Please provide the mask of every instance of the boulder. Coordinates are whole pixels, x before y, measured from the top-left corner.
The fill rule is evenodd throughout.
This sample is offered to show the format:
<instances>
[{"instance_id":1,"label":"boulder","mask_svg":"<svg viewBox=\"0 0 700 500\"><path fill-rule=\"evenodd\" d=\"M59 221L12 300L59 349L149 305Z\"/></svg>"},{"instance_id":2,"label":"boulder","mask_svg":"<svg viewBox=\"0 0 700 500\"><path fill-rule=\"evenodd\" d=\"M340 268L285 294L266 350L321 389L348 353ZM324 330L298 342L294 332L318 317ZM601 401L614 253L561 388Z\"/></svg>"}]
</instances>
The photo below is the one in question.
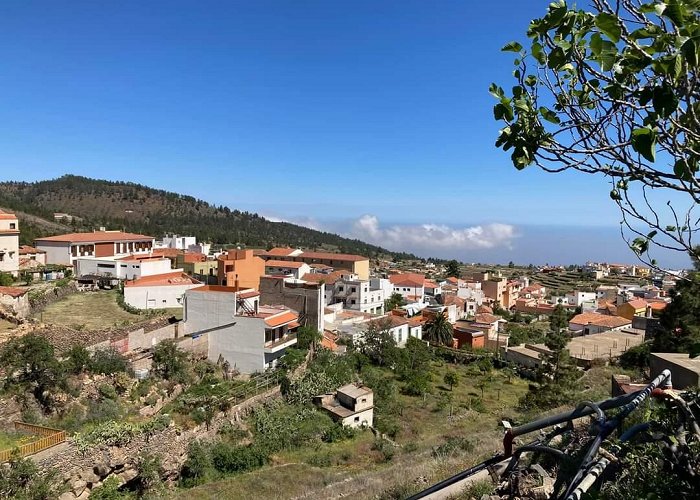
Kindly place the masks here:
<instances>
[{"instance_id":1,"label":"boulder","mask_svg":"<svg viewBox=\"0 0 700 500\"><path fill-rule=\"evenodd\" d=\"M75 495L79 497L85 490L87 486L87 482L85 480L81 479L77 479L77 480L71 482L70 485L71 490Z\"/></svg>"}]
</instances>

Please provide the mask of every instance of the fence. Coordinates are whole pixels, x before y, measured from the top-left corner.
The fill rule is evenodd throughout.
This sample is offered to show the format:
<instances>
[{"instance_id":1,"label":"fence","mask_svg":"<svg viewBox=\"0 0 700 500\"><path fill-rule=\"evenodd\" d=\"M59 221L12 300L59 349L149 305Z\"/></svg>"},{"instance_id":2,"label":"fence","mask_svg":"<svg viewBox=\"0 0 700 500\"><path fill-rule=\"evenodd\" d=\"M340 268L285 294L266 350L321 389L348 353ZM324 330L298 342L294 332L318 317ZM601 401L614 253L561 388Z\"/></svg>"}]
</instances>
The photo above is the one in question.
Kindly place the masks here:
<instances>
[{"instance_id":1,"label":"fence","mask_svg":"<svg viewBox=\"0 0 700 500\"><path fill-rule=\"evenodd\" d=\"M42 437L36 440L26 444L18 446L12 449L0 451L0 464L9 461L15 451L22 457L34 454L61 443L65 441L66 436L65 431L36 425L23 422L14 422L15 430L20 431L28 432Z\"/></svg>"}]
</instances>

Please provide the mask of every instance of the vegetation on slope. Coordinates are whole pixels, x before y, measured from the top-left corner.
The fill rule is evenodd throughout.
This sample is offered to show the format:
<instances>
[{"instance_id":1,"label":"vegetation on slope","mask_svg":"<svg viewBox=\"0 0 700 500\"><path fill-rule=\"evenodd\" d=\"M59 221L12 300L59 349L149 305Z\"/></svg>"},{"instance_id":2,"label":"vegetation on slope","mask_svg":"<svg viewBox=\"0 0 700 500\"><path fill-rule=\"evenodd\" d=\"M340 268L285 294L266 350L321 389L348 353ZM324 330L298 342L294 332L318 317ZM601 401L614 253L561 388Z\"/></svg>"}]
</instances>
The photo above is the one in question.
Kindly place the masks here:
<instances>
[{"instance_id":1,"label":"vegetation on slope","mask_svg":"<svg viewBox=\"0 0 700 500\"><path fill-rule=\"evenodd\" d=\"M284 222L272 222L256 214L213 205L193 197L151 188L134 183L106 181L71 175L66 175L57 179L35 182L0 182L0 206L52 220L54 211L79 217L70 224L73 230L92 230L101 226L159 236L169 233L193 235L202 241L210 241L216 244L231 244L267 248L275 246L288 246L318 249L336 250L342 253L355 253L372 257L383 255L405 258L416 258L412 255L393 252L361 241ZM32 238L58 232L27 220L20 214L23 232L29 232Z\"/></svg>"}]
</instances>

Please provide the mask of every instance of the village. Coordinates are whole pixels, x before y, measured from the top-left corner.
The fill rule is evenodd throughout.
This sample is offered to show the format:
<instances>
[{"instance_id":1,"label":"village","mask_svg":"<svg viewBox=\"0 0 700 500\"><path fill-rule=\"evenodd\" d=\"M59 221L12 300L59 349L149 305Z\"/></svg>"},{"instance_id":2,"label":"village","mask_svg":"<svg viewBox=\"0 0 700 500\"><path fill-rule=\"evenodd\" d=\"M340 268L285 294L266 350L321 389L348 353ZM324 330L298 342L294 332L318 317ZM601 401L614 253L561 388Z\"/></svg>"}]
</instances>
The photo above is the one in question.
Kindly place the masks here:
<instances>
[{"instance_id":1,"label":"village","mask_svg":"<svg viewBox=\"0 0 700 500\"><path fill-rule=\"evenodd\" d=\"M20 224L14 213L0 213L0 271L6 282L0 288L0 341L7 344L38 335L47 340L60 358L69 363L82 348L86 356L122 359L131 382L84 369L77 370L87 391L142 390L126 410L95 418L90 425L65 423L72 406L27 418L36 404L9 403L0 416L7 436L41 423L33 432L48 436L22 445L20 452L43 466L74 460L83 435L124 420L131 411L140 422L159 422L179 407L184 417L164 425L162 440L151 436L149 447L168 459L160 478L169 483L181 481L193 450L187 444L244 421L262 401L279 396L280 387L287 387L286 400L313 405L342 427L373 430L379 440L372 445L387 462L387 446L397 446L413 426L403 409L413 396L431 397L438 411L448 411L449 418L466 418L475 426L491 412L511 411L550 351L544 341L552 313L565 311L569 355L578 368L604 378L594 390L615 393L636 390L641 375L617 368L618 358L652 338L675 282L673 273L655 273L642 266L588 263L570 268L466 265L452 262L376 260L357 255L286 248L256 249L239 248L217 249L190 236L165 235L161 238L106 229L37 238L32 246L19 246ZM86 472L83 460L64 475L62 499L85 498L100 488L130 489L142 473L131 454L139 457L135 442L95 441L123 458L109 458L99 471ZM376 373L361 370L352 376L336 376L334 370L361 353L381 370L389 368L404 386L399 395L387 395ZM652 353L652 376L669 367L681 373L684 386L698 386L700 364L687 355ZM201 382L215 380L213 394L197 396L199 388L164 374L162 354L168 351L171 361L189 359ZM402 368L401 355L387 365L385 346L376 347L376 335L412 356L446 360ZM332 373L324 383L304 387L307 375L319 369ZM453 399L463 376L464 401ZM486 424L493 439L500 433L493 421ZM0 456L7 461L14 451L10 446ZM446 446L426 438L426 446ZM454 467L460 455L450 452ZM448 444L457 438L448 430ZM169 448L177 432L175 451ZM96 396L86 396L88 407Z\"/></svg>"}]
</instances>

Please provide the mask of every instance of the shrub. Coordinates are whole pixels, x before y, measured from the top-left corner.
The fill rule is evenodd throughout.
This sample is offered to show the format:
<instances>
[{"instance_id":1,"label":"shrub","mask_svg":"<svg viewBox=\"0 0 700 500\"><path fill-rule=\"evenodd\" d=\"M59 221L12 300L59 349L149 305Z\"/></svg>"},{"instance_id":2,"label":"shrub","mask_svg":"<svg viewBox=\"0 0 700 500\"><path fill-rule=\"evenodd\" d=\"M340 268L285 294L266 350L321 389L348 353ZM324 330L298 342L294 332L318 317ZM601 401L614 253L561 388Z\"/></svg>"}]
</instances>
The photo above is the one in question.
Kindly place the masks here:
<instances>
[{"instance_id":1,"label":"shrub","mask_svg":"<svg viewBox=\"0 0 700 500\"><path fill-rule=\"evenodd\" d=\"M373 442L372 449L380 452L383 461L388 461L392 460L395 454L395 449L394 445L385 439L379 438Z\"/></svg>"},{"instance_id":2,"label":"shrub","mask_svg":"<svg viewBox=\"0 0 700 500\"><path fill-rule=\"evenodd\" d=\"M90 498L93 500L119 500L132 498L130 494L119 491L120 481L115 476L111 476L104 481L100 486L90 490Z\"/></svg>"},{"instance_id":3,"label":"shrub","mask_svg":"<svg viewBox=\"0 0 700 500\"><path fill-rule=\"evenodd\" d=\"M433 458L440 459L446 458L452 456L457 451L462 451L466 453L471 453L474 449L474 445L467 438L450 436L446 438L446 442L432 449L432 454Z\"/></svg>"},{"instance_id":4,"label":"shrub","mask_svg":"<svg viewBox=\"0 0 700 500\"><path fill-rule=\"evenodd\" d=\"M137 467L138 474L136 478L136 488L139 496L143 496L147 492L155 490L161 485L161 476L163 472L160 456L148 453L144 453L138 458Z\"/></svg>"},{"instance_id":5,"label":"shrub","mask_svg":"<svg viewBox=\"0 0 700 500\"><path fill-rule=\"evenodd\" d=\"M103 399L107 399L116 401L118 397L116 390L112 385L107 383L99 384L98 392Z\"/></svg>"},{"instance_id":6,"label":"shrub","mask_svg":"<svg viewBox=\"0 0 700 500\"><path fill-rule=\"evenodd\" d=\"M67 354L66 367L69 372L75 374L79 374L87 370L90 365L90 352L83 346L79 345L75 345L70 348Z\"/></svg>"},{"instance_id":7,"label":"shrub","mask_svg":"<svg viewBox=\"0 0 700 500\"><path fill-rule=\"evenodd\" d=\"M90 362L90 371L98 374L111 375L120 372L127 372L128 368L128 364L127 361L119 352L112 348L108 348L104 349L99 349L94 352Z\"/></svg>"},{"instance_id":8,"label":"shrub","mask_svg":"<svg viewBox=\"0 0 700 500\"><path fill-rule=\"evenodd\" d=\"M161 342L155 346L153 353L153 372L164 379L180 382L184 382L188 377L187 369L188 367L187 362L188 356L186 352L179 350L176 344L173 340L168 339Z\"/></svg>"},{"instance_id":9,"label":"shrub","mask_svg":"<svg viewBox=\"0 0 700 500\"><path fill-rule=\"evenodd\" d=\"M44 475L40 474L38 468L31 459L22 458L15 454L10 459L10 463L6 466L0 467L0 498L35 499L39 500L58 497L59 493L58 488L58 483L56 479L57 473L52 469L49 473Z\"/></svg>"},{"instance_id":10,"label":"shrub","mask_svg":"<svg viewBox=\"0 0 700 500\"><path fill-rule=\"evenodd\" d=\"M185 487L192 487L203 483L211 473L213 467L210 452L207 446L200 442L191 442L188 448L188 456L181 470L181 485Z\"/></svg>"},{"instance_id":11,"label":"shrub","mask_svg":"<svg viewBox=\"0 0 700 500\"><path fill-rule=\"evenodd\" d=\"M330 443L337 442L345 440L350 439L355 436L356 431L352 428L344 426L339 423L335 424L326 429L322 436L322 441Z\"/></svg>"},{"instance_id":12,"label":"shrub","mask_svg":"<svg viewBox=\"0 0 700 500\"><path fill-rule=\"evenodd\" d=\"M228 473L245 472L263 466L268 460L268 455L261 447L253 445L243 446L238 446L220 442L213 447L211 453L211 461L217 471L224 473Z\"/></svg>"},{"instance_id":13,"label":"shrub","mask_svg":"<svg viewBox=\"0 0 700 500\"><path fill-rule=\"evenodd\" d=\"M119 419L122 414L122 409L120 403L112 399L102 399L99 401L90 401L88 404L85 416L85 423L99 423Z\"/></svg>"},{"instance_id":14,"label":"shrub","mask_svg":"<svg viewBox=\"0 0 700 500\"><path fill-rule=\"evenodd\" d=\"M629 369L643 369L648 367L650 358L651 346L649 343L643 343L629 349L620 356L620 365Z\"/></svg>"}]
</instances>

